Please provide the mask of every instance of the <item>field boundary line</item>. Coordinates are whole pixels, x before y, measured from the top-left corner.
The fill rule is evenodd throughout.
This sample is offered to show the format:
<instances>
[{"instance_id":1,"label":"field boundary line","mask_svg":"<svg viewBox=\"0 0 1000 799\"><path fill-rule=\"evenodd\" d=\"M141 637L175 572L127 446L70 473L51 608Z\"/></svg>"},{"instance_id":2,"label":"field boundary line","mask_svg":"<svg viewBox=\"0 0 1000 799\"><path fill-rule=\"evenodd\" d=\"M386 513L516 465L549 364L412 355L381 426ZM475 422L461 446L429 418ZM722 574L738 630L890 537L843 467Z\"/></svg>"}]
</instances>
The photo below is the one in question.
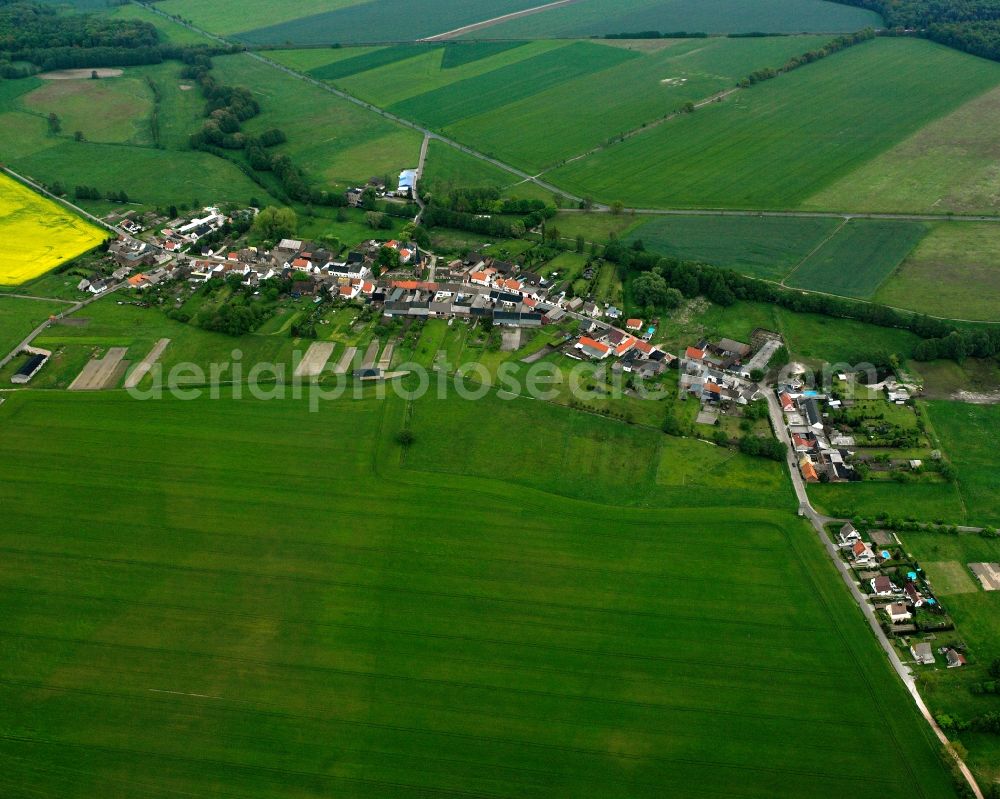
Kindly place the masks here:
<instances>
[{"instance_id":1,"label":"field boundary line","mask_svg":"<svg viewBox=\"0 0 1000 799\"><path fill-rule=\"evenodd\" d=\"M793 267L782 279L778 285L786 287L786 281L790 278L811 258L835 237L839 234L850 221L850 217L845 217L841 222L829 235L824 238Z\"/></svg>"}]
</instances>

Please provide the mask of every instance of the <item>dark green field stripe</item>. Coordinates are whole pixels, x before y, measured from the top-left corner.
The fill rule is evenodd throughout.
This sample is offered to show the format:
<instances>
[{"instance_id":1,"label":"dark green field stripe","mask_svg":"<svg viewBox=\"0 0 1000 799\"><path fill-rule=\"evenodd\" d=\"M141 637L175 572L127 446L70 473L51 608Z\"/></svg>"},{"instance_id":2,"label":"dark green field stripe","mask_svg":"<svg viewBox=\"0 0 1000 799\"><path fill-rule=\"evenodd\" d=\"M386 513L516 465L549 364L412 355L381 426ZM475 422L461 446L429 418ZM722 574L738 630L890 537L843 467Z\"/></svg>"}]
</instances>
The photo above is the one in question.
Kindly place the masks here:
<instances>
[{"instance_id":1,"label":"dark green field stripe","mask_svg":"<svg viewBox=\"0 0 1000 799\"><path fill-rule=\"evenodd\" d=\"M381 49L311 69L308 74L320 80L334 81L356 74L410 59L443 45L401 45Z\"/></svg>"},{"instance_id":2,"label":"dark green field stripe","mask_svg":"<svg viewBox=\"0 0 1000 799\"><path fill-rule=\"evenodd\" d=\"M628 50L583 42L577 42L492 71L482 75L466 79L441 88L412 97L390 106L389 111L405 118L417 119L430 126L442 128L448 125L534 95L571 79L595 73L640 56Z\"/></svg>"}]
</instances>

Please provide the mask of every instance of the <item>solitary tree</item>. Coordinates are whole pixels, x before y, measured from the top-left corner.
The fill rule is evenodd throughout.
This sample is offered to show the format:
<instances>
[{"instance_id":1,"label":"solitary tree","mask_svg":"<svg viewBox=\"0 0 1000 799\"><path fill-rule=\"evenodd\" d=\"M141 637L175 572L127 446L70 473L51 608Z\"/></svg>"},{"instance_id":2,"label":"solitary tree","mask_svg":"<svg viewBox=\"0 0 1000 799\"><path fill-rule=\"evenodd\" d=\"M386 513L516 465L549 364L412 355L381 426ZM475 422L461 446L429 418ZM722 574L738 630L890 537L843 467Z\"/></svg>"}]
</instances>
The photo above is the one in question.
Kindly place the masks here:
<instances>
[{"instance_id":1,"label":"solitary tree","mask_svg":"<svg viewBox=\"0 0 1000 799\"><path fill-rule=\"evenodd\" d=\"M58 134L61 130L61 122L58 116L53 112L49 113L47 120L48 124L49 132L53 134Z\"/></svg>"}]
</instances>

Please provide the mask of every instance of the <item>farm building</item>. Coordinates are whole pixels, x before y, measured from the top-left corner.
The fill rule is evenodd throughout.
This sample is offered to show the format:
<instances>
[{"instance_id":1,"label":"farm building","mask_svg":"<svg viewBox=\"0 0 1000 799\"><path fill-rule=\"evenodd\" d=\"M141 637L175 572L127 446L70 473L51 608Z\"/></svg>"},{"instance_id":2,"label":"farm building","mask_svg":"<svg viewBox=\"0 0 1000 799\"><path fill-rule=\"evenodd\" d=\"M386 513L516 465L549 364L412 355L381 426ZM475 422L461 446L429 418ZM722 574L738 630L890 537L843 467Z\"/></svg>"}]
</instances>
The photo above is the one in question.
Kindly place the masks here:
<instances>
[{"instance_id":1,"label":"farm building","mask_svg":"<svg viewBox=\"0 0 1000 799\"><path fill-rule=\"evenodd\" d=\"M11 382L17 384L24 384L30 381L35 374L39 371L48 359L48 355L39 353L32 353L28 359L12 377Z\"/></svg>"},{"instance_id":2,"label":"farm building","mask_svg":"<svg viewBox=\"0 0 1000 799\"><path fill-rule=\"evenodd\" d=\"M400 173L398 182L397 195L405 197L411 197L415 196L418 176L417 170L413 169L406 169Z\"/></svg>"}]
</instances>

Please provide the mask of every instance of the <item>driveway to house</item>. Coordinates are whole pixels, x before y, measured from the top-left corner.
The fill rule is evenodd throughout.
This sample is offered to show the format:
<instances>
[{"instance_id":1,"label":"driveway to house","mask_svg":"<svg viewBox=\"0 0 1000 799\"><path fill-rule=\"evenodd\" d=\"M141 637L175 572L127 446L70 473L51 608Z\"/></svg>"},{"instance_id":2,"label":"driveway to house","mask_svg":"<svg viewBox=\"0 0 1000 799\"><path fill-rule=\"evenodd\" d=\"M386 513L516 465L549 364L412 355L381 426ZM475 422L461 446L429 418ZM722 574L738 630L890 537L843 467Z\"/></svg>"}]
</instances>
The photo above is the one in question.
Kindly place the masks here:
<instances>
[{"instance_id":1,"label":"driveway to house","mask_svg":"<svg viewBox=\"0 0 1000 799\"><path fill-rule=\"evenodd\" d=\"M903 662L882 628L873 608L854 580L851 571L840 556L839 550L826 533L825 525L836 520L818 513L811 504L807 492L805 482L800 473L791 441L774 387L759 385L760 390L766 395L771 423L778 440L787 445L787 464L802 516L810 521L821 542L869 624L876 638L896 672L913 698L919 710L934 732L939 741L950 750L977 799L985 799L972 773L961 759L954 755L947 737L940 728L920 695L912 672Z\"/></svg>"}]
</instances>

